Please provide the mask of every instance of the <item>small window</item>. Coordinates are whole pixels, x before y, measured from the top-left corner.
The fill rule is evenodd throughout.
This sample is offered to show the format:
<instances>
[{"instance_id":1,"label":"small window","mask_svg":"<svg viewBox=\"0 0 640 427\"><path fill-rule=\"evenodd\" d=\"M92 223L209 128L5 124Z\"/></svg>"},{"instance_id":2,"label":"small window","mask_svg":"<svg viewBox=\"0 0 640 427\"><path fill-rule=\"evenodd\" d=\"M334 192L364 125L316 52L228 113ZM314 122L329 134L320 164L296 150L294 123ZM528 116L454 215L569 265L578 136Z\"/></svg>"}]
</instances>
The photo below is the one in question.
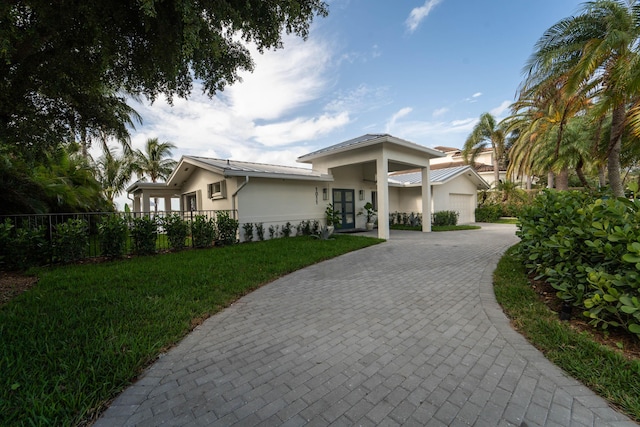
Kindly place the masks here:
<instances>
[{"instance_id":1,"label":"small window","mask_svg":"<svg viewBox=\"0 0 640 427\"><path fill-rule=\"evenodd\" d=\"M226 198L226 181L219 181L214 183L208 184L208 198L213 199L221 199Z\"/></svg>"},{"instance_id":2,"label":"small window","mask_svg":"<svg viewBox=\"0 0 640 427\"><path fill-rule=\"evenodd\" d=\"M377 193L376 191L372 191L371 194L371 203L373 207L373 210L376 211L378 210L378 206Z\"/></svg>"}]
</instances>

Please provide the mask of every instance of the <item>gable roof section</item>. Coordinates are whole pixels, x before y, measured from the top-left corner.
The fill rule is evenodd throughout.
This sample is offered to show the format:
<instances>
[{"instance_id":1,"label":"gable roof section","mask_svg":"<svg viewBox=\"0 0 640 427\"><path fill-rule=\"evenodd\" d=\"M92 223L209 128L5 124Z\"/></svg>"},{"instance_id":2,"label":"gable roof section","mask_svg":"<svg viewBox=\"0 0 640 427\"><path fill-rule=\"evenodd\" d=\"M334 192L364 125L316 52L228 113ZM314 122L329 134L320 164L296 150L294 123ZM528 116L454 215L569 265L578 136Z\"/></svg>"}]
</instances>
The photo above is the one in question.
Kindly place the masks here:
<instances>
[{"instance_id":1,"label":"gable roof section","mask_svg":"<svg viewBox=\"0 0 640 427\"><path fill-rule=\"evenodd\" d=\"M481 177L477 173L475 170L468 165L439 169L430 171L430 179L432 185L441 185L459 176L466 174L476 185L480 189L486 189L490 188L489 184ZM389 184L397 186L417 186L422 184L422 175L420 170L413 170L411 171L396 172L389 175Z\"/></svg>"},{"instance_id":2,"label":"gable roof section","mask_svg":"<svg viewBox=\"0 0 640 427\"><path fill-rule=\"evenodd\" d=\"M366 147L385 142L389 142L425 153L429 157L444 157L444 152L430 148L386 134L366 134L361 136L327 147L321 149L305 155L298 157L297 161L303 163L310 163L312 160L330 155L348 151L357 148Z\"/></svg>"},{"instance_id":3,"label":"gable roof section","mask_svg":"<svg viewBox=\"0 0 640 427\"><path fill-rule=\"evenodd\" d=\"M333 176L320 173L307 168L275 165L251 162L246 162L227 159L222 159L193 156L183 156L167 181L169 185L173 182L176 185L175 181L182 182L192 173L191 165L228 177L257 177L302 180L325 181L333 181Z\"/></svg>"}]
</instances>

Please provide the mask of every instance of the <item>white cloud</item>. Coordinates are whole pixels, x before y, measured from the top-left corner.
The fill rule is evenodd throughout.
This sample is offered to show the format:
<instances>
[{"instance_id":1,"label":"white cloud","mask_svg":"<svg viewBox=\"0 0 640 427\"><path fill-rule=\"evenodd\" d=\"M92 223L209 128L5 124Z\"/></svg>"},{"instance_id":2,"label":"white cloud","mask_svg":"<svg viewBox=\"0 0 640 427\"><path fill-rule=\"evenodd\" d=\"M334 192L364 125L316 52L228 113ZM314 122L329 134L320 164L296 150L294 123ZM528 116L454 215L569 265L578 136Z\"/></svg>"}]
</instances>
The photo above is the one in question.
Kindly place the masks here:
<instances>
[{"instance_id":1,"label":"white cloud","mask_svg":"<svg viewBox=\"0 0 640 427\"><path fill-rule=\"evenodd\" d=\"M259 54L255 48L249 49L255 62L255 69L253 73L244 72L240 74L242 82L234 85L225 90L220 96L228 102L235 115L246 117L252 120L259 119L273 120L317 98L327 86L329 79L326 72L331 60L331 52L327 44L311 38L305 41L289 35L285 40L285 48L277 51L266 51L263 55Z\"/></svg>"},{"instance_id":2,"label":"white cloud","mask_svg":"<svg viewBox=\"0 0 640 427\"><path fill-rule=\"evenodd\" d=\"M441 2L441 0L426 0L423 6L412 9L409 16L405 22L405 24L409 32L414 32L420 24L429 14L433 8Z\"/></svg>"},{"instance_id":3,"label":"white cloud","mask_svg":"<svg viewBox=\"0 0 640 427\"><path fill-rule=\"evenodd\" d=\"M397 112L393 114L387 123L385 132L387 133L391 133L398 119L399 119L406 116L411 113L413 109L409 107L404 107Z\"/></svg>"},{"instance_id":4,"label":"white cloud","mask_svg":"<svg viewBox=\"0 0 640 427\"><path fill-rule=\"evenodd\" d=\"M504 112L508 110L511 105L511 101L505 100L497 107L489 111L491 112L489 113L496 117L501 117Z\"/></svg>"},{"instance_id":5,"label":"white cloud","mask_svg":"<svg viewBox=\"0 0 640 427\"><path fill-rule=\"evenodd\" d=\"M443 108L439 108L433 111L432 115L433 117L437 117L441 116L445 114L449 111L449 108L445 107L441 107Z\"/></svg>"},{"instance_id":6,"label":"white cloud","mask_svg":"<svg viewBox=\"0 0 640 427\"><path fill-rule=\"evenodd\" d=\"M473 94L472 97L473 98L477 98L481 96L482 96L482 92L477 92Z\"/></svg>"},{"instance_id":7,"label":"white cloud","mask_svg":"<svg viewBox=\"0 0 640 427\"><path fill-rule=\"evenodd\" d=\"M256 127L255 132L255 140L267 147L275 147L284 145L288 145L295 142L312 140L318 137L326 134L349 123L349 115L346 111L335 115L324 114L316 118L296 118L290 121L271 124Z\"/></svg>"},{"instance_id":8,"label":"white cloud","mask_svg":"<svg viewBox=\"0 0 640 427\"><path fill-rule=\"evenodd\" d=\"M427 146L442 146L461 147L471 131L478 119L476 118L466 118L450 121L406 121L398 123L394 132L411 141Z\"/></svg>"}]
</instances>

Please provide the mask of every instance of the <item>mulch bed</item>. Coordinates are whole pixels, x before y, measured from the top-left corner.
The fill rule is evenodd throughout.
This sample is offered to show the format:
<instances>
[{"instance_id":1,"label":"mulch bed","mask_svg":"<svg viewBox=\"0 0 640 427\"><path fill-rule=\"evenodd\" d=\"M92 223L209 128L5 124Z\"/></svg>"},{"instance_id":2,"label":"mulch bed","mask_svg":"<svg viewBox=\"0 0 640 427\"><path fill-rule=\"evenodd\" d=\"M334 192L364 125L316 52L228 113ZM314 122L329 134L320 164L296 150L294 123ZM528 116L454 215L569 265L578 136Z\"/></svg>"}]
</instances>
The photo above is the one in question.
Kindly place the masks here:
<instances>
[{"instance_id":1,"label":"mulch bed","mask_svg":"<svg viewBox=\"0 0 640 427\"><path fill-rule=\"evenodd\" d=\"M34 276L28 276L20 273L12 272L0 272L0 307L12 299L34 286L37 282L38 278Z\"/></svg>"},{"instance_id":2,"label":"mulch bed","mask_svg":"<svg viewBox=\"0 0 640 427\"><path fill-rule=\"evenodd\" d=\"M568 323L571 328L577 331L587 333L591 335L593 339L603 345L605 345L622 354L628 359L640 359L640 340L637 336L619 328L609 329L605 331L601 329L597 329L588 324L587 318L578 310L574 308L571 316L569 320L562 320ZM556 290L549 284L545 282L531 280L532 286L538 295L541 301L545 303L553 312L560 313L562 308L562 303L560 299L556 297Z\"/></svg>"}]
</instances>

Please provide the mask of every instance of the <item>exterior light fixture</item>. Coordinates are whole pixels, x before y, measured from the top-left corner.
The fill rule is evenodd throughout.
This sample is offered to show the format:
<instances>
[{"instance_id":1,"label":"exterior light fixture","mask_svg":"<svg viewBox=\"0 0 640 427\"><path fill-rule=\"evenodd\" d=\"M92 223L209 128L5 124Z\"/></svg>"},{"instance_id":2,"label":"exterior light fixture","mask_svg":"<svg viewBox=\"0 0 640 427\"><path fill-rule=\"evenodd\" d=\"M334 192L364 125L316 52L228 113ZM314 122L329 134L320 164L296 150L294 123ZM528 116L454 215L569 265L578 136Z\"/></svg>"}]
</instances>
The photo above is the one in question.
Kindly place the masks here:
<instances>
[{"instance_id":1,"label":"exterior light fixture","mask_svg":"<svg viewBox=\"0 0 640 427\"><path fill-rule=\"evenodd\" d=\"M364 200L364 190L360 189L359 192L359 200L362 201Z\"/></svg>"},{"instance_id":2,"label":"exterior light fixture","mask_svg":"<svg viewBox=\"0 0 640 427\"><path fill-rule=\"evenodd\" d=\"M328 200L328 190L327 188L323 188L322 194L323 196L323 200Z\"/></svg>"}]
</instances>

